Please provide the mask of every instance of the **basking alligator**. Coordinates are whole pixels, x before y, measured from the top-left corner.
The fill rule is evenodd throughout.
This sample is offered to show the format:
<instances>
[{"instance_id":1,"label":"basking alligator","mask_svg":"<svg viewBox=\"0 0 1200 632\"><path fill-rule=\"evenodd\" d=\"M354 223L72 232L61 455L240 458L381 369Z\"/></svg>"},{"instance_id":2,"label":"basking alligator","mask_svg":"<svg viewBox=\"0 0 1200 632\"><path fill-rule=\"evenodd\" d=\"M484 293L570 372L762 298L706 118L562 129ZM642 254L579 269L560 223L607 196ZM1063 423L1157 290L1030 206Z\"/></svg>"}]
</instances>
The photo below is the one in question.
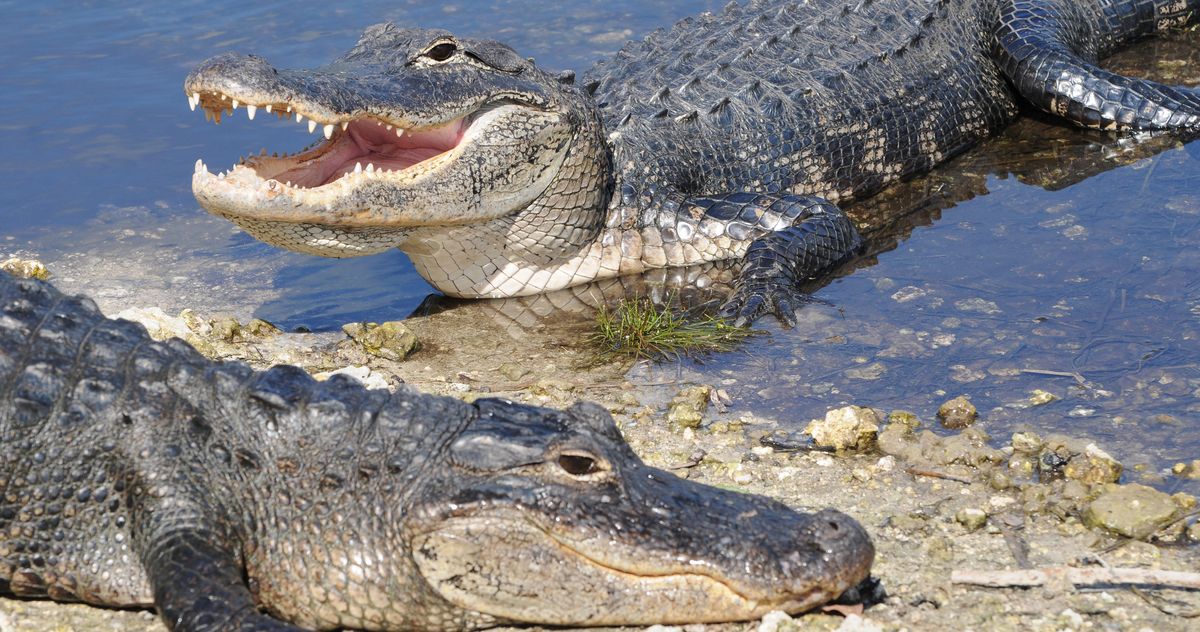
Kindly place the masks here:
<instances>
[{"instance_id":1,"label":"basking alligator","mask_svg":"<svg viewBox=\"0 0 1200 632\"><path fill-rule=\"evenodd\" d=\"M409 391L371 391L346 378L317 382L289 365L258 373L241 364L211 362L178 340L152 342L139 324L104 318L86 298L67 298L45 283L0 274L0 592L118 606L156 606L169 627L193 632L298 630L259 611L307 628L458 630L519 621L564 626L751 619L774 609L802 611L833 598L867 577L874 547L858 523L833 510L801 515L772 500L707 487L646 466L628 448L609 415L595 404L577 404L562 412L487 398L471 403Z\"/></svg>"},{"instance_id":2,"label":"basking alligator","mask_svg":"<svg viewBox=\"0 0 1200 632\"><path fill-rule=\"evenodd\" d=\"M218 119L240 106L293 117L328 140L294 156L248 158L228 173L212 174L198 160L192 186L201 205L270 243L302 252L339 257L362 255L397 246L411 257L419 273L443 293L462 298L528 295L647 269L729 259L743 259L739 280L722 311L744 322L772 310L787 324L804 298L796 285L854 253L860 238L836 203L867 197L889 184L927 170L1001 129L1017 115L1019 98L1080 125L1104 129L1200 128L1200 93L1106 72L1095 63L1128 42L1194 20L1200 0L811 0L803 3L763 0L686 20L627 46L576 84L571 73L547 74L500 43L384 24L367 29L355 47L330 65L308 70L278 70L259 57L227 54L207 60L184 83L191 105Z\"/></svg>"}]
</instances>

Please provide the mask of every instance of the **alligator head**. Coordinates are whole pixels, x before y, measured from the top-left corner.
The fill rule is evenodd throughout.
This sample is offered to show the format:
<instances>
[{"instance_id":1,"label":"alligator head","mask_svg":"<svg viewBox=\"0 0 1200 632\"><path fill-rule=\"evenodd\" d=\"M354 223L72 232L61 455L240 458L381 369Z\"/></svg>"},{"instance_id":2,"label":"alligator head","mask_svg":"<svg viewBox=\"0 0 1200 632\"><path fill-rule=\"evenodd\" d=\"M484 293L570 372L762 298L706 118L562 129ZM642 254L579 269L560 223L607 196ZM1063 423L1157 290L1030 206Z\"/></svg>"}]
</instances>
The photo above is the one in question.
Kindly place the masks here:
<instances>
[{"instance_id":1,"label":"alligator head","mask_svg":"<svg viewBox=\"0 0 1200 632\"><path fill-rule=\"evenodd\" d=\"M594 404L578 404L563 412L482 399L476 403L481 416L449 446L450 469L430 486L426 501L413 506L406 527L417 568L433 590L460 609L487 617L487 621L516 621L549 625L600 625L735 621L759 617L772 610L803 611L835 598L867 577L875 551L864 529L847 516L831 509L804 515L772 500L696 484L644 464L631 452L607 412Z\"/></svg>"},{"instance_id":2,"label":"alligator head","mask_svg":"<svg viewBox=\"0 0 1200 632\"><path fill-rule=\"evenodd\" d=\"M569 166L586 158L593 169L608 165L595 115L571 81L559 81L500 43L457 38L446 32L399 28L389 23L369 27L350 51L327 66L301 70L276 69L260 57L228 53L205 61L186 78L184 87L193 110L198 106L215 121L242 107L252 119L261 111L292 118L325 137L315 147L291 155L247 157L227 173L213 174L198 160L193 180L193 192L205 208L236 223L263 241L301 252L338 257L371 254L396 245L407 251L441 247L441 235L422 241L422 233L464 225L481 226L501 234L519 213L540 212L548 223L555 219L537 203L557 187L569 186L573 195L592 205L602 205L603 185L580 194L580 173ZM586 235L573 235L575 241L593 238L598 224ZM561 183L563 171L572 171L570 184Z\"/></svg>"}]
</instances>

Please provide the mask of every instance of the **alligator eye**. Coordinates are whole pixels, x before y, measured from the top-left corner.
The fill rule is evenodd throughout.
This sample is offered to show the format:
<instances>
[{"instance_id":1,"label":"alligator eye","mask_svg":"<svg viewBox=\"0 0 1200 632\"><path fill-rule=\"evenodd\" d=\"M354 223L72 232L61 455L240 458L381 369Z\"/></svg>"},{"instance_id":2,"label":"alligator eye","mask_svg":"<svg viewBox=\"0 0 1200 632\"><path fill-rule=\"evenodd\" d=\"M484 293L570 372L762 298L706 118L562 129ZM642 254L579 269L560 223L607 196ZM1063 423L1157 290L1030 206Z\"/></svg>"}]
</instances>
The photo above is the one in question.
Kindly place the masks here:
<instances>
[{"instance_id":1,"label":"alligator eye","mask_svg":"<svg viewBox=\"0 0 1200 632\"><path fill-rule=\"evenodd\" d=\"M569 474L573 476L582 476L595 473L601 470L595 459L585 455L577 454L563 454L558 457L558 463L561 468Z\"/></svg>"},{"instance_id":2,"label":"alligator eye","mask_svg":"<svg viewBox=\"0 0 1200 632\"><path fill-rule=\"evenodd\" d=\"M449 42L443 42L432 47L423 53L424 57L440 62L448 60L457 50L457 46L453 43Z\"/></svg>"}]
</instances>

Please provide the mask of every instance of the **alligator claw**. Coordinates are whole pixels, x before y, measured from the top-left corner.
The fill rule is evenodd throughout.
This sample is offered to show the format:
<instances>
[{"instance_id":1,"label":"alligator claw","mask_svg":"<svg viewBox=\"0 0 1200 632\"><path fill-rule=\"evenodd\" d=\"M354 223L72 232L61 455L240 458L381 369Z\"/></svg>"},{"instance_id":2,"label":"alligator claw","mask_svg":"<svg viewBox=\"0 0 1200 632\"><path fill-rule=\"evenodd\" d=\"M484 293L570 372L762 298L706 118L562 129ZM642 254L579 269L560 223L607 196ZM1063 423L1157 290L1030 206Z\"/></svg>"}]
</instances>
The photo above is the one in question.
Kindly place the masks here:
<instances>
[{"instance_id":1,"label":"alligator claw","mask_svg":"<svg viewBox=\"0 0 1200 632\"><path fill-rule=\"evenodd\" d=\"M732 320L735 326L742 327L749 326L760 317L769 312L773 314L785 328L794 328L797 324L797 311L806 304L818 301L812 297L788 286L787 284L767 282L752 282L741 285L735 289L729 298L718 310L718 316L728 320Z\"/></svg>"}]
</instances>

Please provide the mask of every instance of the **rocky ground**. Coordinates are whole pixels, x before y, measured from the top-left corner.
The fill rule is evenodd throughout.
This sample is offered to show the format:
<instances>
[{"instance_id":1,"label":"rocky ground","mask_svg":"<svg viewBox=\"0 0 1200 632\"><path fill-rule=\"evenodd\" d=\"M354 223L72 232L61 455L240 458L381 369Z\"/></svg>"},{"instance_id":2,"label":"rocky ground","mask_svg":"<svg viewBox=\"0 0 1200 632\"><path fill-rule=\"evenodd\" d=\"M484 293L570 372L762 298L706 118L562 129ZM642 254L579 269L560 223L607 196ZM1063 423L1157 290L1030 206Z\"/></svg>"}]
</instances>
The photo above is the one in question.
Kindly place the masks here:
<instances>
[{"instance_id":1,"label":"rocky ground","mask_svg":"<svg viewBox=\"0 0 1200 632\"><path fill-rule=\"evenodd\" d=\"M599 361L587 345L563 343L586 335L585 320L558 326L513 326L512 320L480 303L381 327L351 327L348 334L281 334L267 324L185 312L177 317L154 310L126 311L166 335L183 335L212 357L239 358L261 367L278 362L296 363L318 374L345 368L373 386L388 387L403 381L423 390L458 397L502 396L537 404L561 407L581 398L599 402L611 410L631 444L648 462L704 483L774 496L798 508L838 507L864 523L877 545L875 602L858 614L820 613L793 618L776 614L758 622L723 626L686 626L687 630L883 629L1070 630L1193 630L1200 614L1200 593L1193 591L1156 587L1137 590L1121 585L1076 586L1061 577L1032 588L982 587L956 582L956 573L1058 567L1194 571L1200 568L1200 529L1195 498L1186 494L1169 495L1138 484L1120 484L1121 466L1099 446L1076 438L1018 433L1010 437L989 437L969 401L948 401L941 412L872 411L869 401L835 411L810 425L805 434L782 431L796 420L766 419L747 413L717 385L627 381L627 364ZM163 626L150 614L0 598L0 632L82 630L160 631ZM1184 463L1176 476L1200 476L1200 463ZM827 444L829 451L811 449L814 442Z\"/></svg>"}]
</instances>

